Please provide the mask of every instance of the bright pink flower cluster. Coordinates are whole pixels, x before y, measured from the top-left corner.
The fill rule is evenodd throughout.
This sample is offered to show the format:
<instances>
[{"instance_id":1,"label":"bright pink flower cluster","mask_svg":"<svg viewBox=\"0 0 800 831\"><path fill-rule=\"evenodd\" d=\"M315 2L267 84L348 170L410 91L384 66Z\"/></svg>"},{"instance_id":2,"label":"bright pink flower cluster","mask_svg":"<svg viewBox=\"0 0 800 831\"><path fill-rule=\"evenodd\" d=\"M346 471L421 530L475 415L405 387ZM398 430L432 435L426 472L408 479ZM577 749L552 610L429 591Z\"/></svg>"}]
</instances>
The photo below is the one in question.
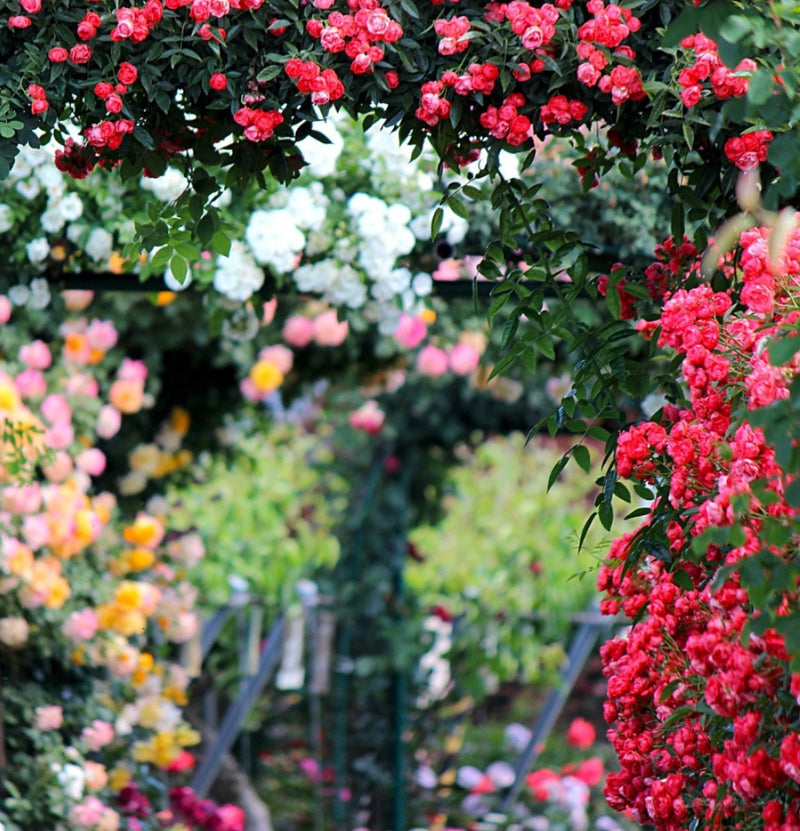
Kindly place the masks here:
<instances>
[{"instance_id":1,"label":"bright pink flower cluster","mask_svg":"<svg viewBox=\"0 0 800 831\"><path fill-rule=\"evenodd\" d=\"M451 102L442 96L445 85L440 81L429 81L422 84L421 91L420 105L416 111L416 116L429 126L434 126L441 120L449 117L451 106Z\"/></svg>"},{"instance_id":2,"label":"bright pink flower cluster","mask_svg":"<svg viewBox=\"0 0 800 831\"><path fill-rule=\"evenodd\" d=\"M707 81L715 97L722 100L732 97L740 97L746 94L750 75L756 68L755 62L750 59L744 59L731 71L720 59L716 42L702 34L685 37L680 43L684 49L694 51L694 61L691 65L682 69L678 77L678 81L681 87L681 99L686 107L692 107L699 103Z\"/></svg>"},{"instance_id":3,"label":"bright pink flower cluster","mask_svg":"<svg viewBox=\"0 0 800 831\"><path fill-rule=\"evenodd\" d=\"M547 2L540 7L533 7L523 0L513 0L501 8L505 16L511 24L512 31L520 37L523 46L530 50L538 50L548 46L556 35L556 24L559 18L558 8Z\"/></svg>"},{"instance_id":4,"label":"bright pink flower cluster","mask_svg":"<svg viewBox=\"0 0 800 831\"><path fill-rule=\"evenodd\" d=\"M403 30L398 22L390 18L377 0L348 0L348 5L353 14L343 14L337 11L330 13L325 21L314 18L307 21L306 29L311 36L318 39L323 49L330 53L344 52L351 60L350 69L355 74L365 74L373 71L374 65L384 59L384 50L380 43L391 44L402 38Z\"/></svg>"},{"instance_id":5,"label":"bright pink flower cluster","mask_svg":"<svg viewBox=\"0 0 800 831\"><path fill-rule=\"evenodd\" d=\"M317 64L312 61L303 61L299 59L290 59L285 66L285 71L289 77L295 79L299 90L306 94L310 94L312 103L316 105L324 105L342 97L344 93L344 87L335 71L331 69L323 69Z\"/></svg>"},{"instance_id":6,"label":"bright pink flower cluster","mask_svg":"<svg viewBox=\"0 0 800 831\"><path fill-rule=\"evenodd\" d=\"M234 115L234 121L245 128L243 133L247 139L254 142L265 141L273 136L276 127L283 123L284 118L282 114L276 110L257 110L242 106Z\"/></svg>"},{"instance_id":7,"label":"bright pink flower cluster","mask_svg":"<svg viewBox=\"0 0 800 831\"><path fill-rule=\"evenodd\" d=\"M745 171L753 169L766 160L768 147L773 138L772 132L768 130L758 130L746 133L738 137L733 137L727 140L724 146L724 152L729 161L741 170Z\"/></svg>"},{"instance_id":8,"label":"bright pink flower cluster","mask_svg":"<svg viewBox=\"0 0 800 831\"><path fill-rule=\"evenodd\" d=\"M499 70L493 63L473 64L468 65L467 71L459 75L453 71L447 71L443 73L441 80L444 86L453 88L458 95L468 95L473 92L488 94L491 93L499 76Z\"/></svg>"},{"instance_id":9,"label":"bright pink flower cluster","mask_svg":"<svg viewBox=\"0 0 800 831\"><path fill-rule=\"evenodd\" d=\"M469 47L469 40L467 36L471 28L469 19L464 16L455 16L449 19L439 18L434 23L434 30L440 39L437 47L439 54L450 56L463 52Z\"/></svg>"},{"instance_id":10,"label":"bright pink flower cluster","mask_svg":"<svg viewBox=\"0 0 800 831\"><path fill-rule=\"evenodd\" d=\"M659 320L659 344L682 355L682 376L688 390L688 407L664 406L661 422L642 422L621 433L617 448L618 474L652 485L669 484L666 494L653 505L643 527L614 541L598 580L604 613L622 613L636 619L626 635L610 641L602 650L608 684L605 715L622 770L607 777L606 796L612 807L629 812L636 821L663 831L680 831L696 822L714 828L745 827L756 816L767 831L791 831L800 828L800 676L791 672L784 639L776 630L748 631L756 613L737 572L720 570L757 555L764 546L759 534L764 518L792 521L800 512L784 500L785 487L791 480L780 468L760 429L748 423L748 413L788 394L790 382L800 371L800 356L781 367L770 364L764 340L795 329L800 313L791 309L800 279L800 231L789 231L774 262L769 256L768 229L756 228L742 234L738 256L720 264L739 291L716 292L707 285L676 289L665 302ZM668 240L661 251L659 268L674 286L691 250ZM702 534L736 525L741 533L727 545L706 544L701 557L694 553L693 544ZM795 557L795 548L772 545L770 553L780 559ZM774 598L780 610L796 602L794 593ZM661 543L653 541L655 525L663 529ZM696 261L684 271L698 274Z\"/></svg>"},{"instance_id":11,"label":"bright pink flower cluster","mask_svg":"<svg viewBox=\"0 0 800 831\"><path fill-rule=\"evenodd\" d=\"M532 125L530 119L519 112L519 108L525 105L526 101L524 96L520 93L513 93L505 99L500 107L489 106L485 112L480 115L480 124L489 130L490 134L496 138L502 139L512 146L517 146L531 139L531 131Z\"/></svg>"},{"instance_id":12,"label":"bright pink flower cluster","mask_svg":"<svg viewBox=\"0 0 800 831\"><path fill-rule=\"evenodd\" d=\"M555 95L544 105L540 109L540 118L543 124L549 125L555 123L563 127L582 120L588 111L588 107L583 102L576 100L570 100L564 95Z\"/></svg>"},{"instance_id":13,"label":"bright pink flower cluster","mask_svg":"<svg viewBox=\"0 0 800 831\"><path fill-rule=\"evenodd\" d=\"M124 7L116 9L116 25L111 31L110 36L113 41L118 42L129 39L133 43L139 43L145 40L150 34L154 26L163 18L163 4L157 0L148 0L143 7Z\"/></svg>"},{"instance_id":14,"label":"bright pink flower cluster","mask_svg":"<svg viewBox=\"0 0 800 831\"><path fill-rule=\"evenodd\" d=\"M600 90L611 95L613 103L618 106L628 100L642 100L646 95L639 70L632 65L616 64L607 73L603 73L611 64L612 59L621 59L631 62L635 60L636 52L622 43L631 33L640 30L641 24L631 11L614 4L605 5L601 0L590 0L587 9L594 17L578 28L579 41L576 48L580 63L577 70L578 80L590 87L598 86Z\"/></svg>"}]
</instances>

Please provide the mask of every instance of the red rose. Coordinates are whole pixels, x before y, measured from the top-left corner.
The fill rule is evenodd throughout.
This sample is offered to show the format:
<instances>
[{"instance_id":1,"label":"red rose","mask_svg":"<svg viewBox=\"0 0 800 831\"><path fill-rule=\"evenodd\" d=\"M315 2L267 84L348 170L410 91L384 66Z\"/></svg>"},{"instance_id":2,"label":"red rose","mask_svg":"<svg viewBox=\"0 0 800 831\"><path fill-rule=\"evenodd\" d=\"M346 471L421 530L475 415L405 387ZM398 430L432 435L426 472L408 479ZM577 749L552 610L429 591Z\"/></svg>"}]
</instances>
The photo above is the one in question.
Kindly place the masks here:
<instances>
[{"instance_id":1,"label":"red rose","mask_svg":"<svg viewBox=\"0 0 800 831\"><path fill-rule=\"evenodd\" d=\"M77 33L79 38L83 41L87 41L93 38L97 34L97 29L86 20L82 20L77 27Z\"/></svg>"},{"instance_id":2,"label":"red rose","mask_svg":"<svg viewBox=\"0 0 800 831\"><path fill-rule=\"evenodd\" d=\"M94 92L97 97L103 99L107 99L114 91L113 85L107 82L100 82L95 85Z\"/></svg>"},{"instance_id":3,"label":"red rose","mask_svg":"<svg viewBox=\"0 0 800 831\"><path fill-rule=\"evenodd\" d=\"M20 4L24 11L30 14L34 14L38 13L41 9L42 4L40 0L20 0Z\"/></svg>"},{"instance_id":4,"label":"red rose","mask_svg":"<svg viewBox=\"0 0 800 831\"><path fill-rule=\"evenodd\" d=\"M113 93L107 97L105 104L106 108L109 113L116 114L122 110L123 103L121 97L115 93Z\"/></svg>"},{"instance_id":5,"label":"red rose","mask_svg":"<svg viewBox=\"0 0 800 831\"><path fill-rule=\"evenodd\" d=\"M31 25L31 21L29 17L21 15L9 17L8 22L8 26L11 28L21 29L29 27Z\"/></svg>"},{"instance_id":6,"label":"red rose","mask_svg":"<svg viewBox=\"0 0 800 831\"><path fill-rule=\"evenodd\" d=\"M38 115L44 112L49 108L49 104L46 100L42 99L34 99L31 104L31 113L34 115Z\"/></svg>"},{"instance_id":7,"label":"red rose","mask_svg":"<svg viewBox=\"0 0 800 831\"><path fill-rule=\"evenodd\" d=\"M215 73L210 76L209 83L210 88L217 91L221 91L226 89L228 84L227 77L222 73Z\"/></svg>"},{"instance_id":8,"label":"red rose","mask_svg":"<svg viewBox=\"0 0 800 831\"><path fill-rule=\"evenodd\" d=\"M92 48L85 44L77 44L70 49L69 54L69 60L73 63L79 65L88 63L92 56Z\"/></svg>"},{"instance_id":9,"label":"red rose","mask_svg":"<svg viewBox=\"0 0 800 831\"><path fill-rule=\"evenodd\" d=\"M52 47L48 53L48 57L51 62L59 63L67 61L69 56L67 49L63 47Z\"/></svg>"},{"instance_id":10,"label":"red rose","mask_svg":"<svg viewBox=\"0 0 800 831\"><path fill-rule=\"evenodd\" d=\"M117 76L120 82L127 85L134 83L138 77L138 72L137 68L128 62L122 62L119 66L117 72Z\"/></svg>"}]
</instances>

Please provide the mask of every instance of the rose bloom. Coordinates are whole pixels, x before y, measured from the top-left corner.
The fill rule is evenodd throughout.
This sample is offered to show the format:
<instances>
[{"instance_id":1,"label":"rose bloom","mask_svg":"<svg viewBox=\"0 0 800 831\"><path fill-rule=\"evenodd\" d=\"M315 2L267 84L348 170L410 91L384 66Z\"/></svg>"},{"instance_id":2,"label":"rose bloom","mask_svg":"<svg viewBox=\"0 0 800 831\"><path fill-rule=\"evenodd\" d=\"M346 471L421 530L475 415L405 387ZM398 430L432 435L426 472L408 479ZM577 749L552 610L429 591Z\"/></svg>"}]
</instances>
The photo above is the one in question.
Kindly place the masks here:
<instances>
[{"instance_id":1,"label":"rose bloom","mask_svg":"<svg viewBox=\"0 0 800 831\"><path fill-rule=\"evenodd\" d=\"M111 438L119 431L121 424L121 412L112 405L104 405L98 414L96 426L96 430L98 437L105 439Z\"/></svg>"},{"instance_id":2,"label":"rose bloom","mask_svg":"<svg viewBox=\"0 0 800 831\"><path fill-rule=\"evenodd\" d=\"M20 395L24 398L37 398L45 395L47 388L47 384L44 374L38 370L32 369L27 369L16 376L15 381Z\"/></svg>"},{"instance_id":3,"label":"rose bloom","mask_svg":"<svg viewBox=\"0 0 800 831\"><path fill-rule=\"evenodd\" d=\"M427 327L424 321L418 317L402 314L399 321L393 336L398 343L405 348L410 349L414 348L422 342L427 334Z\"/></svg>"},{"instance_id":4,"label":"rose bloom","mask_svg":"<svg viewBox=\"0 0 800 831\"><path fill-rule=\"evenodd\" d=\"M314 332L314 338L317 344L321 346L335 347L341 345L345 339L349 330L349 326L347 321L338 321L336 310L330 310L323 313L314 318L313 324Z\"/></svg>"},{"instance_id":5,"label":"rose bloom","mask_svg":"<svg viewBox=\"0 0 800 831\"><path fill-rule=\"evenodd\" d=\"M5 295L0 295L0 326L6 323L10 320L12 308L10 301Z\"/></svg>"},{"instance_id":6,"label":"rose bloom","mask_svg":"<svg viewBox=\"0 0 800 831\"><path fill-rule=\"evenodd\" d=\"M113 727L110 723L100 720L94 720L91 725L87 726L82 730L81 737L87 744L91 752L96 752L106 745L113 741L115 735Z\"/></svg>"},{"instance_id":7,"label":"rose bloom","mask_svg":"<svg viewBox=\"0 0 800 831\"><path fill-rule=\"evenodd\" d=\"M447 353L437 347L431 345L427 345L417 354L416 368L420 373L429 377L438 377L443 375L447 372L449 365L449 359Z\"/></svg>"},{"instance_id":8,"label":"rose bloom","mask_svg":"<svg viewBox=\"0 0 800 831\"><path fill-rule=\"evenodd\" d=\"M582 749L590 747L594 742L596 738L596 732L594 726L589 722L582 718L577 718L572 721L566 733L566 740L569 745Z\"/></svg>"},{"instance_id":9,"label":"rose bloom","mask_svg":"<svg viewBox=\"0 0 800 831\"><path fill-rule=\"evenodd\" d=\"M144 387L142 381L122 379L121 378L112 384L109 394L109 399L112 405L119 411L124 414L132 414L137 412L141 409L144 398Z\"/></svg>"},{"instance_id":10,"label":"rose bloom","mask_svg":"<svg viewBox=\"0 0 800 831\"><path fill-rule=\"evenodd\" d=\"M355 429L362 430L371 435L377 435L382 429L386 420L386 415L375 400L368 400L361 407L349 415L349 425Z\"/></svg>"},{"instance_id":11,"label":"rose bloom","mask_svg":"<svg viewBox=\"0 0 800 831\"><path fill-rule=\"evenodd\" d=\"M302 348L307 346L312 340L314 336L314 329L313 322L309 317L302 315L291 315L285 322L282 331L282 336L287 343L296 348Z\"/></svg>"},{"instance_id":12,"label":"rose bloom","mask_svg":"<svg viewBox=\"0 0 800 831\"><path fill-rule=\"evenodd\" d=\"M99 624L96 612L90 608L72 612L62 626L62 630L66 637L74 641L89 640L94 637L98 630Z\"/></svg>"},{"instance_id":13,"label":"rose bloom","mask_svg":"<svg viewBox=\"0 0 800 831\"><path fill-rule=\"evenodd\" d=\"M0 618L0 642L6 646L15 649L22 647L27 643L29 632L29 626L26 620L21 617L7 617L5 618Z\"/></svg>"},{"instance_id":14,"label":"rose bloom","mask_svg":"<svg viewBox=\"0 0 800 831\"><path fill-rule=\"evenodd\" d=\"M465 343L458 343L451 351L449 357L450 368L453 373L460 376L466 376L473 372L479 364L480 356L476 349L471 344Z\"/></svg>"},{"instance_id":15,"label":"rose bloom","mask_svg":"<svg viewBox=\"0 0 800 831\"><path fill-rule=\"evenodd\" d=\"M61 706L40 706L35 709L35 725L38 730L45 732L52 730L56 730L63 724L63 711Z\"/></svg>"},{"instance_id":16,"label":"rose bloom","mask_svg":"<svg viewBox=\"0 0 800 831\"><path fill-rule=\"evenodd\" d=\"M100 790L106 786L109 778L105 765L89 760L85 760L83 765L86 776L86 787L90 790L96 791Z\"/></svg>"},{"instance_id":17,"label":"rose bloom","mask_svg":"<svg viewBox=\"0 0 800 831\"><path fill-rule=\"evenodd\" d=\"M292 351L283 345L279 344L263 348L258 355L258 361L269 361L276 366L283 375L287 375L291 370L293 366L293 355Z\"/></svg>"}]
</instances>

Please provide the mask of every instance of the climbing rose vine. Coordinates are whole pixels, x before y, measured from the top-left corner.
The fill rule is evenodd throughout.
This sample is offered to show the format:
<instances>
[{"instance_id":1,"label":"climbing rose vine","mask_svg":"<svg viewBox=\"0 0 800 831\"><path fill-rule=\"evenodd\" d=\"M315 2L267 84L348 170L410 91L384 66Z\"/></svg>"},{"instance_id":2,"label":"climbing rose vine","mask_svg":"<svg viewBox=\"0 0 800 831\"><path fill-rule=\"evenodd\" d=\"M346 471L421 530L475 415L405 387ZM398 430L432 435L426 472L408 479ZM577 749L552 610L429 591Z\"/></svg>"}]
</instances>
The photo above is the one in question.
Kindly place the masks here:
<instances>
[{"instance_id":1,"label":"climbing rose vine","mask_svg":"<svg viewBox=\"0 0 800 831\"><path fill-rule=\"evenodd\" d=\"M668 292L658 319L638 322L639 331L678 356L688 399L679 405L666 404L655 419L637 423L619 435L616 470L655 499L641 529L615 540L599 578L606 613L622 612L634 621L627 634L610 642L602 649L609 690L604 712L623 770L609 776L605 794L612 806L657 829L682 829L699 820L706 827L762 828L771 831L800 829L800 673L789 657L798 655L796 522L800 511L797 474L787 473L792 441L775 437L780 403L789 405L796 396L800 361L797 338L800 232L796 226L781 241L763 226L742 232L735 254L719 263L720 291L697 279L701 264L695 259L684 276L687 287Z\"/></svg>"}]
</instances>

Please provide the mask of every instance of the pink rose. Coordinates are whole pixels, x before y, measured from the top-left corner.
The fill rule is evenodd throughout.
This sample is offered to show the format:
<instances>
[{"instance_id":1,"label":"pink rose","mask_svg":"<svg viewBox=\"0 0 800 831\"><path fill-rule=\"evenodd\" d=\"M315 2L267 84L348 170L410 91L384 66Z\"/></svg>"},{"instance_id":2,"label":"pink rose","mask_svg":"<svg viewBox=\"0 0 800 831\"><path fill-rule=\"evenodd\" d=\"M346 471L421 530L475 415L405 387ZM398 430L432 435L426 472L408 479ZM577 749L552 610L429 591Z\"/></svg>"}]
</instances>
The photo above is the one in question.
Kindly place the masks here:
<instances>
[{"instance_id":1,"label":"pink rose","mask_svg":"<svg viewBox=\"0 0 800 831\"><path fill-rule=\"evenodd\" d=\"M314 336L314 325L311 319L303 315L292 315L285 321L282 332L282 336L287 343L296 348L302 348L308 345L312 340Z\"/></svg>"},{"instance_id":2,"label":"pink rose","mask_svg":"<svg viewBox=\"0 0 800 831\"><path fill-rule=\"evenodd\" d=\"M5 295L0 295L0 326L6 323L10 320L12 308L11 303Z\"/></svg>"},{"instance_id":3,"label":"pink rose","mask_svg":"<svg viewBox=\"0 0 800 831\"><path fill-rule=\"evenodd\" d=\"M417 354L416 368L422 374L429 377L438 377L445 374L448 371L449 361L447 353L437 347L431 345L427 345Z\"/></svg>"},{"instance_id":4,"label":"pink rose","mask_svg":"<svg viewBox=\"0 0 800 831\"><path fill-rule=\"evenodd\" d=\"M54 455L52 463L42 468L48 481L55 483L61 482L73 471L73 462L71 456L63 450L58 450Z\"/></svg>"},{"instance_id":5,"label":"pink rose","mask_svg":"<svg viewBox=\"0 0 800 831\"><path fill-rule=\"evenodd\" d=\"M335 347L341 345L345 339L349 330L347 321L338 321L336 310L331 310L323 313L314 318L313 325L313 333L314 339L318 345L322 346Z\"/></svg>"},{"instance_id":6,"label":"pink rose","mask_svg":"<svg viewBox=\"0 0 800 831\"><path fill-rule=\"evenodd\" d=\"M261 321L261 325L269 325L273 320L276 313L278 304L277 297L274 297L265 302L263 306L263 313Z\"/></svg>"},{"instance_id":7,"label":"pink rose","mask_svg":"<svg viewBox=\"0 0 800 831\"><path fill-rule=\"evenodd\" d=\"M38 398L46 394L47 388L47 384L44 374L38 370L32 369L25 369L15 377L15 381L20 394L24 398Z\"/></svg>"},{"instance_id":8,"label":"pink rose","mask_svg":"<svg viewBox=\"0 0 800 831\"><path fill-rule=\"evenodd\" d=\"M24 514L35 513L40 509L42 502L41 486L37 483L23 485L9 486L3 489L2 494L2 509L17 514Z\"/></svg>"},{"instance_id":9,"label":"pink rose","mask_svg":"<svg viewBox=\"0 0 800 831\"><path fill-rule=\"evenodd\" d=\"M74 439L74 430L71 424L59 423L48 428L45 432L45 442L49 448L57 450L64 450L70 446Z\"/></svg>"},{"instance_id":10,"label":"pink rose","mask_svg":"<svg viewBox=\"0 0 800 831\"><path fill-rule=\"evenodd\" d=\"M406 314L402 314L394 333L395 340L403 347L409 349L413 349L423 341L427 334L427 327L423 320L418 317L414 317Z\"/></svg>"},{"instance_id":11,"label":"pink rose","mask_svg":"<svg viewBox=\"0 0 800 831\"><path fill-rule=\"evenodd\" d=\"M106 458L104 453L100 450L96 448L88 448L80 453L76 459L76 465L78 469L92 476L98 476L104 472L106 465Z\"/></svg>"},{"instance_id":12,"label":"pink rose","mask_svg":"<svg viewBox=\"0 0 800 831\"><path fill-rule=\"evenodd\" d=\"M44 418L52 425L61 425L71 423L72 415L72 410L65 396L58 394L51 394L46 397L41 405L41 412Z\"/></svg>"},{"instance_id":13,"label":"pink rose","mask_svg":"<svg viewBox=\"0 0 800 831\"><path fill-rule=\"evenodd\" d=\"M458 343L451 351L449 357L449 365L452 372L457 375L464 376L471 374L477 368L480 358L479 354L473 346L467 343Z\"/></svg>"},{"instance_id":14,"label":"pink rose","mask_svg":"<svg viewBox=\"0 0 800 831\"><path fill-rule=\"evenodd\" d=\"M38 730L45 732L58 729L63 724L63 711L61 706L41 706L34 709L35 725Z\"/></svg>"},{"instance_id":15,"label":"pink rose","mask_svg":"<svg viewBox=\"0 0 800 831\"><path fill-rule=\"evenodd\" d=\"M36 550L48 544L50 540L50 527L45 516L41 515L29 515L24 518L22 529L22 535L27 545L32 549Z\"/></svg>"},{"instance_id":16,"label":"pink rose","mask_svg":"<svg viewBox=\"0 0 800 831\"><path fill-rule=\"evenodd\" d=\"M461 269L462 261L450 258L440 262L436 270L432 276L434 280L445 281L452 281L459 280L461 276Z\"/></svg>"},{"instance_id":17,"label":"pink rose","mask_svg":"<svg viewBox=\"0 0 800 831\"><path fill-rule=\"evenodd\" d=\"M52 363L52 356L49 347L42 340L36 340L31 343L22 346L19 351L19 360L29 368L34 369L43 370L49 368Z\"/></svg>"},{"instance_id":18,"label":"pink rose","mask_svg":"<svg viewBox=\"0 0 800 831\"><path fill-rule=\"evenodd\" d=\"M102 321L96 319L92 321L84 332L91 348L106 352L117 344L118 334L114 325L111 321Z\"/></svg>"},{"instance_id":19,"label":"pink rose","mask_svg":"<svg viewBox=\"0 0 800 831\"><path fill-rule=\"evenodd\" d=\"M70 375L66 383L66 394L69 396L84 396L90 398L96 398L99 394L99 385L97 380L87 373L76 373Z\"/></svg>"},{"instance_id":20,"label":"pink rose","mask_svg":"<svg viewBox=\"0 0 800 831\"><path fill-rule=\"evenodd\" d=\"M284 377L292 370L294 356L292 351L284 345L276 344L262 349L258 354L258 361L267 361L275 365Z\"/></svg>"},{"instance_id":21,"label":"pink rose","mask_svg":"<svg viewBox=\"0 0 800 831\"><path fill-rule=\"evenodd\" d=\"M119 431L121 424L121 413L111 404L102 406L99 412L95 428L98 436L104 439L108 439L114 436Z\"/></svg>"},{"instance_id":22,"label":"pink rose","mask_svg":"<svg viewBox=\"0 0 800 831\"><path fill-rule=\"evenodd\" d=\"M142 361L125 358L122 363L117 373L117 378L121 380L129 380L142 382L146 381L148 374L148 370L146 365Z\"/></svg>"},{"instance_id":23,"label":"pink rose","mask_svg":"<svg viewBox=\"0 0 800 831\"><path fill-rule=\"evenodd\" d=\"M98 619L94 610L90 608L86 608L82 610L72 612L62 626L62 630L66 637L74 641L89 640L93 638L97 632L99 627ZM85 732L90 728L86 728Z\"/></svg>"},{"instance_id":24,"label":"pink rose","mask_svg":"<svg viewBox=\"0 0 800 831\"><path fill-rule=\"evenodd\" d=\"M92 724L84 728L81 733L81 738L86 741L90 751L96 752L113 741L115 735L114 730L111 724L98 719L93 721Z\"/></svg>"},{"instance_id":25,"label":"pink rose","mask_svg":"<svg viewBox=\"0 0 800 831\"><path fill-rule=\"evenodd\" d=\"M386 420L386 416L375 400L368 400L361 407L350 414L349 419L349 425L355 429L362 430L371 435L377 435L382 429Z\"/></svg>"}]
</instances>

